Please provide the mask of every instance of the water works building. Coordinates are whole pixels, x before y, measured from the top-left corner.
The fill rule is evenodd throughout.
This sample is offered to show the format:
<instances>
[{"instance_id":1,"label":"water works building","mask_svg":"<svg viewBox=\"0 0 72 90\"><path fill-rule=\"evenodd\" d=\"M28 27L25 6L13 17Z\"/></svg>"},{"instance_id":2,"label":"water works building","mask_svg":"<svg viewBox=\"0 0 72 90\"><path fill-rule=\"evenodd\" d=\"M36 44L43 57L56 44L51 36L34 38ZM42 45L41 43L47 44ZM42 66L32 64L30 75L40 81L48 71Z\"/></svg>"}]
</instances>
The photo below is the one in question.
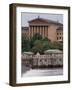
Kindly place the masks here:
<instances>
[{"instance_id":1,"label":"water works building","mask_svg":"<svg viewBox=\"0 0 72 90\"><path fill-rule=\"evenodd\" d=\"M46 37L53 42L53 41L62 42L63 40L63 24L55 21L44 19L39 17L37 18L36 18L28 22L29 23L29 27L22 27L22 34L26 34L30 37L31 37L36 33L40 33L38 34L42 35L43 38Z\"/></svg>"},{"instance_id":2,"label":"water works building","mask_svg":"<svg viewBox=\"0 0 72 90\"><path fill-rule=\"evenodd\" d=\"M50 50L46 50L44 53L44 55L41 55L38 53L35 55L34 56L32 52L24 52L22 56L22 62L25 66L33 68L40 68L44 67L42 68L49 67L62 67L63 65L63 52L59 50L56 49L52 50L54 49Z\"/></svg>"}]
</instances>

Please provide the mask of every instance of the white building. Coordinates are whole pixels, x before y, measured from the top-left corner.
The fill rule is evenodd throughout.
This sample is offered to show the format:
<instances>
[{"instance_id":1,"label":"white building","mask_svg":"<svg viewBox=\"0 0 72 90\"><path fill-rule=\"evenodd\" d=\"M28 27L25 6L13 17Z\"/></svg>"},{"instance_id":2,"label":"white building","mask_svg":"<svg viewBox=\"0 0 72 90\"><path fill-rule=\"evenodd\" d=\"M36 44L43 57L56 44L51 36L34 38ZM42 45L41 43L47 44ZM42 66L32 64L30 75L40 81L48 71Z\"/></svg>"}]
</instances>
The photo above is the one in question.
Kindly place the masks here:
<instances>
[{"instance_id":1,"label":"white building","mask_svg":"<svg viewBox=\"0 0 72 90\"><path fill-rule=\"evenodd\" d=\"M59 50L55 49L51 49L53 50L46 50L44 53L46 54L40 55L38 52L36 55L30 54L31 55L26 54L25 57L23 54L23 58L22 61L24 61L24 64L29 64L29 66L31 66L33 68L38 68L42 67L40 68L49 67L56 67L57 66L58 67L63 66L63 52Z\"/></svg>"}]
</instances>

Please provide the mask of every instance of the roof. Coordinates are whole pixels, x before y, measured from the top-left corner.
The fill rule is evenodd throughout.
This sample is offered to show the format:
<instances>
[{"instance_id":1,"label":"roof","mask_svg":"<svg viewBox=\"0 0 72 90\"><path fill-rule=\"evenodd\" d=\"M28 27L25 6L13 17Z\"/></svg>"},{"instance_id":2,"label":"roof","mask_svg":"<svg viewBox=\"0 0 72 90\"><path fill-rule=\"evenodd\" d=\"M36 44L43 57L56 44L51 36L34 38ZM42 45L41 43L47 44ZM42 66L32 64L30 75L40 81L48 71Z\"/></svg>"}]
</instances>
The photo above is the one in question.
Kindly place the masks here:
<instances>
[{"instance_id":1,"label":"roof","mask_svg":"<svg viewBox=\"0 0 72 90\"><path fill-rule=\"evenodd\" d=\"M29 55L33 55L33 52L23 52L23 54Z\"/></svg>"},{"instance_id":2,"label":"roof","mask_svg":"<svg viewBox=\"0 0 72 90\"><path fill-rule=\"evenodd\" d=\"M38 23L43 22L49 24L54 24L59 25L63 25L63 24L56 21L51 20L38 17L39 18L36 18L32 20L29 21L29 23L40 22Z\"/></svg>"},{"instance_id":3,"label":"roof","mask_svg":"<svg viewBox=\"0 0 72 90\"><path fill-rule=\"evenodd\" d=\"M57 49L48 49L50 50L46 50L45 53L62 53L62 51Z\"/></svg>"}]
</instances>

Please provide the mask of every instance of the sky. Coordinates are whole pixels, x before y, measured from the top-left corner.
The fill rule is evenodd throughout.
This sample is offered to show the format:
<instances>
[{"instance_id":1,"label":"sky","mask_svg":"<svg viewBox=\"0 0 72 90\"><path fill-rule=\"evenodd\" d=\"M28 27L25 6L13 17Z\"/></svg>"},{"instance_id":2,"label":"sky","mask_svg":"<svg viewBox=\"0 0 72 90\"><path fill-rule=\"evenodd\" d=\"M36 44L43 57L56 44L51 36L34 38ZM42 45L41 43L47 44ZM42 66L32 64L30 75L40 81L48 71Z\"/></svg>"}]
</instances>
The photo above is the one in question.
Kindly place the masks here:
<instances>
[{"instance_id":1,"label":"sky","mask_svg":"<svg viewBox=\"0 0 72 90\"><path fill-rule=\"evenodd\" d=\"M61 23L63 23L63 15L61 14L56 14L44 13L28 13L22 12L21 15L21 26L28 26L29 25L28 22L29 21L34 19L38 17L39 15L40 18L47 19L60 22Z\"/></svg>"}]
</instances>

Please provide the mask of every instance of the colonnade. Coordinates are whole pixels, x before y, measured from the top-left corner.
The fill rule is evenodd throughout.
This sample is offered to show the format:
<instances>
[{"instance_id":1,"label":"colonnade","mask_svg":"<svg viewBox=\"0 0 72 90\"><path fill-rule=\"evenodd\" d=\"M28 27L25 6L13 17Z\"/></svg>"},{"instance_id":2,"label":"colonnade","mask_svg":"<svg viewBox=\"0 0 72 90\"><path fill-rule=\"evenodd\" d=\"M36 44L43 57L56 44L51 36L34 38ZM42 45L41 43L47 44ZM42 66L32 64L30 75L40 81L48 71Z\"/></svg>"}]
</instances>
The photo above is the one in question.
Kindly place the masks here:
<instances>
[{"instance_id":1,"label":"colonnade","mask_svg":"<svg viewBox=\"0 0 72 90\"><path fill-rule=\"evenodd\" d=\"M48 37L48 26L46 25L37 25L39 26L34 25L30 25L29 28L29 36L33 37L32 36L36 33L40 33L38 34L42 35L43 39L44 37Z\"/></svg>"}]
</instances>

